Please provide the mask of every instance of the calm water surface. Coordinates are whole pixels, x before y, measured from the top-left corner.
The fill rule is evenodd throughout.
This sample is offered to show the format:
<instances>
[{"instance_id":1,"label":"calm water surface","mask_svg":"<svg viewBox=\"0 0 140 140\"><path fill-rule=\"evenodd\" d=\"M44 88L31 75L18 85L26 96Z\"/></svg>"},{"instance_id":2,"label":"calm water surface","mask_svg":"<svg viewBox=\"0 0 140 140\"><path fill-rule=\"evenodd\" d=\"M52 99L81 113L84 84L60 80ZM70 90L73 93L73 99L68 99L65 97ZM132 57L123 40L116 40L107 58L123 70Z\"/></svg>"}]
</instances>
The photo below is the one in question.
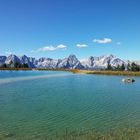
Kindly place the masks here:
<instances>
[{"instance_id":1,"label":"calm water surface","mask_svg":"<svg viewBox=\"0 0 140 140\"><path fill-rule=\"evenodd\" d=\"M0 135L6 134L11 135L11 139L22 139L31 138L35 139L37 136L46 137L51 137L58 133L63 133L66 128L71 132L78 130L86 130L95 129L103 131L110 129L120 128L126 126L124 125L134 126L140 123L140 77L135 77L136 82L132 84L125 84L121 82L122 76L89 75L74 74L67 72L41 71L0 71ZM9 137L5 137L4 139L9 139Z\"/></svg>"}]
</instances>

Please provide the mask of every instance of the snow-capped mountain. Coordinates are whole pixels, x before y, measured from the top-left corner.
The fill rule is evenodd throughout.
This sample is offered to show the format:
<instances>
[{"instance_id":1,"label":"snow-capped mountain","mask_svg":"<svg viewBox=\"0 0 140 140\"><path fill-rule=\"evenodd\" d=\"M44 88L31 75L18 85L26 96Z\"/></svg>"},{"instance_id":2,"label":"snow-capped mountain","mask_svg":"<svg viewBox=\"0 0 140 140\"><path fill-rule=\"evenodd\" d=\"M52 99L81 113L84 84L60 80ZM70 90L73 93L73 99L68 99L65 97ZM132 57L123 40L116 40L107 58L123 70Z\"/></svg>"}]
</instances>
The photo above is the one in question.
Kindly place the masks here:
<instances>
[{"instance_id":1,"label":"snow-capped mountain","mask_svg":"<svg viewBox=\"0 0 140 140\"><path fill-rule=\"evenodd\" d=\"M10 64L12 62L14 65L16 62L21 63L21 62L20 58L15 55L12 55L12 54L6 58L5 64Z\"/></svg>"},{"instance_id":2,"label":"snow-capped mountain","mask_svg":"<svg viewBox=\"0 0 140 140\"><path fill-rule=\"evenodd\" d=\"M57 68L58 62L58 60L53 59L49 58L45 58L43 57L39 59L38 59L34 65L39 68Z\"/></svg>"},{"instance_id":3,"label":"snow-capped mountain","mask_svg":"<svg viewBox=\"0 0 140 140\"><path fill-rule=\"evenodd\" d=\"M123 64L127 65L129 63L126 61L124 61L120 59L113 55L104 55L99 57L95 57L91 56L87 59L82 60L80 61L75 55L71 55L66 58L62 59L57 59L47 58L43 57L38 59L30 57L28 57L25 55L21 56L11 55L7 57L5 56L0 56L0 66L1 68L4 64L9 65L10 65L12 61L12 64L15 64L17 62L21 64L29 64L27 65L31 68L55 68L53 69L58 68L77 69L105 69L107 66L109 64L114 67L116 67Z\"/></svg>"},{"instance_id":4,"label":"snow-capped mountain","mask_svg":"<svg viewBox=\"0 0 140 140\"><path fill-rule=\"evenodd\" d=\"M105 56L95 57L92 56L87 59L81 61L81 64L85 67L83 68L90 69L105 69L107 66L109 64L114 67L118 67L116 66L124 64L126 63L122 60L113 55L103 55Z\"/></svg>"},{"instance_id":5,"label":"snow-capped mountain","mask_svg":"<svg viewBox=\"0 0 140 140\"><path fill-rule=\"evenodd\" d=\"M27 65L31 68L34 68L35 67L33 63L30 59L30 58L25 55L21 56L19 56L20 62L18 63L23 64L29 64Z\"/></svg>"},{"instance_id":6,"label":"snow-capped mountain","mask_svg":"<svg viewBox=\"0 0 140 140\"><path fill-rule=\"evenodd\" d=\"M84 68L80 62L76 57L75 55L71 55L67 58L63 58L65 59L60 60L57 67L59 68L63 68L76 69L80 69Z\"/></svg>"}]
</instances>

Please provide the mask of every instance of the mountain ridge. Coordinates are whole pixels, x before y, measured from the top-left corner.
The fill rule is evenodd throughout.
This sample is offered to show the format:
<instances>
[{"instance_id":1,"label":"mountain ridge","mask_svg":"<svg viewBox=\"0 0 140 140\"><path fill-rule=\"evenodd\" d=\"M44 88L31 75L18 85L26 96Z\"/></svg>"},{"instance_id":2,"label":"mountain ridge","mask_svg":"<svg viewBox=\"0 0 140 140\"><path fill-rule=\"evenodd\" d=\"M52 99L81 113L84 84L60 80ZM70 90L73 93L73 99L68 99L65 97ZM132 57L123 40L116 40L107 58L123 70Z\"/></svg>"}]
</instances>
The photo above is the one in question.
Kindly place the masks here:
<instances>
[{"instance_id":1,"label":"mountain ridge","mask_svg":"<svg viewBox=\"0 0 140 140\"><path fill-rule=\"evenodd\" d=\"M19 56L12 54L8 56L0 56L0 67L7 65L11 67L14 67L15 63L18 63L22 65L25 64L27 64L29 68L54 68L52 69L59 68L76 69L103 69L107 68L108 63L109 64L113 67L118 67L116 66L124 64L125 66L129 63L128 62L121 59L111 54L109 55L103 55L98 57L96 56L91 56L88 58L83 60L79 60L76 56L77 55L72 54L65 58L61 59L55 59L46 57L42 57L38 59L31 57L29 57L25 55ZM14 65L11 65L11 61L12 63Z\"/></svg>"}]
</instances>

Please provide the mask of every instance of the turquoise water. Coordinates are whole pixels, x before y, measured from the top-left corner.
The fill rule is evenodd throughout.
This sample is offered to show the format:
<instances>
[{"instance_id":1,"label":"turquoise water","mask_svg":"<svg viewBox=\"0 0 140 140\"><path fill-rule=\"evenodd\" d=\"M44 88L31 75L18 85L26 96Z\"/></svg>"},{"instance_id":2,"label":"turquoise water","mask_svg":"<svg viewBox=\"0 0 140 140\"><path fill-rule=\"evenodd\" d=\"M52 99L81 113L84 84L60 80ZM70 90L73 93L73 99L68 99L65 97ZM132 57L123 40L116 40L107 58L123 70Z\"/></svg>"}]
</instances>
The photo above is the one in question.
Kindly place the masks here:
<instances>
[{"instance_id":1,"label":"turquoise water","mask_svg":"<svg viewBox=\"0 0 140 140\"><path fill-rule=\"evenodd\" d=\"M123 76L116 76L94 75L86 75L74 74L67 72L41 71L1 71L0 74L0 136L7 135L7 137L2 138L6 140L25 139L36 139L48 137L53 137L56 133L63 134L66 129L71 133L78 130L88 130L93 129L97 130L104 131L111 129L119 128L123 127L127 125L134 126L140 123L140 77L135 77L136 82L132 84L125 84L121 82Z\"/></svg>"}]
</instances>

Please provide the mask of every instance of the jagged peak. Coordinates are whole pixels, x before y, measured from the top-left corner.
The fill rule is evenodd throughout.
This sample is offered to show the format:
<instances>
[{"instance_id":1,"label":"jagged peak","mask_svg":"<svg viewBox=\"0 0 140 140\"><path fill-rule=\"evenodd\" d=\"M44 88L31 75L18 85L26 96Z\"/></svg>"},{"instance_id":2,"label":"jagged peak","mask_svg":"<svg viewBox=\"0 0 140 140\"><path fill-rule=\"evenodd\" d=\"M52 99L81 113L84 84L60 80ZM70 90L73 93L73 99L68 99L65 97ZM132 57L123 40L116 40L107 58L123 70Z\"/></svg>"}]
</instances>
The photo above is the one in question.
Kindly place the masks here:
<instances>
[{"instance_id":1,"label":"jagged peak","mask_svg":"<svg viewBox=\"0 0 140 140\"><path fill-rule=\"evenodd\" d=\"M14 54L11 54L7 57L18 57Z\"/></svg>"},{"instance_id":2,"label":"jagged peak","mask_svg":"<svg viewBox=\"0 0 140 140\"><path fill-rule=\"evenodd\" d=\"M76 55L72 54L71 54L67 57L70 58L76 58Z\"/></svg>"},{"instance_id":3,"label":"jagged peak","mask_svg":"<svg viewBox=\"0 0 140 140\"><path fill-rule=\"evenodd\" d=\"M77 55L71 54L73 55L69 55L68 60L74 60L79 61L77 57L75 56Z\"/></svg>"},{"instance_id":4,"label":"jagged peak","mask_svg":"<svg viewBox=\"0 0 140 140\"><path fill-rule=\"evenodd\" d=\"M90 56L89 59L94 59L94 57L92 56Z\"/></svg>"},{"instance_id":5,"label":"jagged peak","mask_svg":"<svg viewBox=\"0 0 140 140\"><path fill-rule=\"evenodd\" d=\"M103 57L114 58L116 58L116 56L112 54L106 54L108 55L103 55Z\"/></svg>"},{"instance_id":6,"label":"jagged peak","mask_svg":"<svg viewBox=\"0 0 140 140\"><path fill-rule=\"evenodd\" d=\"M28 58L25 54L20 57L24 58Z\"/></svg>"},{"instance_id":7,"label":"jagged peak","mask_svg":"<svg viewBox=\"0 0 140 140\"><path fill-rule=\"evenodd\" d=\"M74 54L70 54L69 57L71 56L72 57L76 57L76 55Z\"/></svg>"}]
</instances>

